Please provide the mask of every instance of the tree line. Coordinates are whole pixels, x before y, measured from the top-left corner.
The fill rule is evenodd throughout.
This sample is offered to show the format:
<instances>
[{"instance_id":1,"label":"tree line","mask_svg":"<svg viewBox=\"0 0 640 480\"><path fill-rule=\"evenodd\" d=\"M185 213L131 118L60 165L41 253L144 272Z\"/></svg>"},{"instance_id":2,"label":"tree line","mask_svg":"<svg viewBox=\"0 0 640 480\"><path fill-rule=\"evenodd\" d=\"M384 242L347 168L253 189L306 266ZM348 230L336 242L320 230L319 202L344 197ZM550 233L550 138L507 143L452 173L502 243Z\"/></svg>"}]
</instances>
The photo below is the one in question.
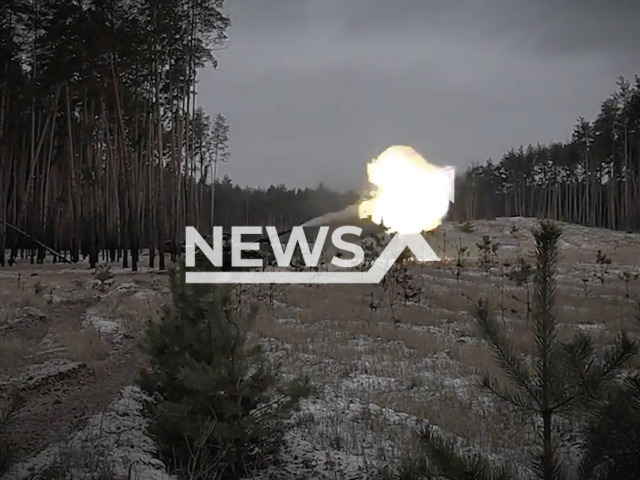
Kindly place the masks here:
<instances>
[{"instance_id":1,"label":"tree line","mask_svg":"<svg viewBox=\"0 0 640 480\"><path fill-rule=\"evenodd\" d=\"M0 265L4 265L8 248L10 261L20 255L31 256L31 262L42 262L47 251L62 253L53 260L78 261L84 255L94 267L101 252L106 259L122 261L123 267L137 269L140 249L149 249L149 266L165 267L165 250L175 252L186 223L205 230L215 224L272 224L284 229L357 200L355 194L334 192L320 185L317 189L288 189L282 185L261 189L240 188L227 177L215 182L219 163L228 161L229 126L223 114L209 115L197 106L195 90L198 69L210 64L216 67L215 50L225 43L230 20L222 11L223 0L11 0L0 4L0 147Z\"/></svg>"},{"instance_id":2,"label":"tree line","mask_svg":"<svg viewBox=\"0 0 640 480\"><path fill-rule=\"evenodd\" d=\"M229 125L222 114L209 115L196 105L197 70L208 65L217 66L214 54L224 44L231 21L223 12L223 0L11 0L0 3L0 156L0 265L21 255L40 263L49 251L57 261L77 261L85 255L93 267L102 256L137 270L140 250L149 249L148 266L164 269L165 251L176 252L187 223L206 231L213 225L272 225L285 229L358 200L356 192L334 192L321 185L314 189L293 189L278 185L263 189L241 188L226 177L216 182L219 164L228 160ZM617 91L603 103L599 114L593 122L580 118L570 141L510 150L500 161L474 165L459 177L452 217L459 220L515 215L552 218L581 224L631 230L640 227L640 78L633 84L620 77Z\"/></svg>"},{"instance_id":3,"label":"tree line","mask_svg":"<svg viewBox=\"0 0 640 480\"><path fill-rule=\"evenodd\" d=\"M462 220L508 216L542 217L590 226L637 231L640 227L640 77L636 76L633 83L623 77L618 78L616 91L602 103L599 113L592 121L580 116L568 141L542 145L531 145L510 150L497 163L490 160L483 164L474 164L459 178L454 212L456 218Z\"/></svg>"},{"instance_id":4,"label":"tree line","mask_svg":"<svg viewBox=\"0 0 640 480\"><path fill-rule=\"evenodd\" d=\"M164 268L164 244L178 242L179 225L197 220L203 213L203 180L215 162L224 160L228 127L221 114L212 118L196 106L196 70L208 64L216 65L214 50L225 42L230 20L222 11L223 0L9 0L0 4L0 207L0 262L5 263L5 249L29 248L39 261L45 253L22 234L69 255L65 260L77 261L83 253L95 264L100 250L117 255L136 270L141 246L151 248L150 265L154 263L157 250L160 268Z\"/></svg>"}]
</instances>

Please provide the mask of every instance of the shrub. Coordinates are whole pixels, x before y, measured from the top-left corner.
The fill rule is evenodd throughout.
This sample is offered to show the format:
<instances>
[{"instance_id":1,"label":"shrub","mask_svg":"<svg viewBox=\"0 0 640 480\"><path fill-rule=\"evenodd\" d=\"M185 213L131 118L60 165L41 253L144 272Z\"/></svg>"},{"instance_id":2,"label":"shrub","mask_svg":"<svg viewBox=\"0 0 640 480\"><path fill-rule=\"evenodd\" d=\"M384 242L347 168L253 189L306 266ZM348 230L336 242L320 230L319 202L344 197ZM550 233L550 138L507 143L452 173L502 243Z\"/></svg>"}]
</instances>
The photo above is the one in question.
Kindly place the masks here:
<instances>
[{"instance_id":1,"label":"shrub","mask_svg":"<svg viewBox=\"0 0 640 480\"><path fill-rule=\"evenodd\" d=\"M474 232L475 228L474 224L470 221L466 221L460 225L460 230L464 233L470 234Z\"/></svg>"},{"instance_id":2,"label":"shrub","mask_svg":"<svg viewBox=\"0 0 640 480\"><path fill-rule=\"evenodd\" d=\"M459 241L457 252L455 267L453 271L455 275L457 284L459 283L463 272L467 266L467 262L469 258L470 254L467 247L462 245L462 241Z\"/></svg>"},{"instance_id":3,"label":"shrub","mask_svg":"<svg viewBox=\"0 0 640 480\"><path fill-rule=\"evenodd\" d=\"M158 441L162 457L171 469L192 479L217 478L238 478L266 466L274 460L282 443L292 411L297 407L300 398L308 392L308 382L297 380L283 387L278 380L277 368L264 357L259 344L250 345L249 335L256 317L256 309L236 309L231 303L231 287L190 284L184 282L183 268L174 268L169 272L173 303L158 323L149 322L145 350L150 356L150 366L141 374L141 387L157 401L148 409L152 419L150 430Z\"/></svg>"},{"instance_id":4,"label":"shrub","mask_svg":"<svg viewBox=\"0 0 640 480\"><path fill-rule=\"evenodd\" d=\"M541 427L537 448L530 466L538 479L549 480L566 478L562 462L558 454L559 439L553 432L561 419L573 416L582 420L610 404L603 400L613 389L629 362L638 352L638 345L625 334L620 334L613 344L600 353L595 351L593 339L585 334L579 334L571 342L562 342L557 338L558 322L555 314L557 266L561 229L553 223L542 222L534 232L536 251L530 323L535 349L529 361L525 361L522 355L515 350L509 338L491 313L486 300L481 298L472 313L482 336L492 350L503 375L503 379L490 375L484 375L482 385L500 400L538 420ZM505 469L496 467L477 455L463 455L436 430L431 428L419 432L424 445L428 478L466 479L515 478ZM595 415L604 421L592 425L593 439L601 441L599 428L610 428L612 437L624 436L624 422L615 423L606 415ZM625 451L624 441L612 442L622 458ZM598 453L595 446L585 457ZM486 250L490 252L490 243L485 239ZM632 478L624 475L604 478ZM588 429L584 437L590 438Z\"/></svg>"},{"instance_id":5,"label":"shrub","mask_svg":"<svg viewBox=\"0 0 640 480\"><path fill-rule=\"evenodd\" d=\"M498 263L498 255L499 243L488 235L483 235L482 242L476 244L479 253L478 262L478 266L485 271L487 277L490 275L491 271Z\"/></svg>"},{"instance_id":6,"label":"shrub","mask_svg":"<svg viewBox=\"0 0 640 480\"><path fill-rule=\"evenodd\" d=\"M632 281L636 281L640 277L640 273L634 273L625 270L625 271L619 273L619 278L624 281L625 285L625 298L629 298L629 283Z\"/></svg>"},{"instance_id":7,"label":"shrub","mask_svg":"<svg viewBox=\"0 0 640 480\"><path fill-rule=\"evenodd\" d=\"M603 286L605 285L611 264L612 260L608 257L599 249L596 254L596 261L597 267L594 275Z\"/></svg>"},{"instance_id":8,"label":"shrub","mask_svg":"<svg viewBox=\"0 0 640 480\"><path fill-rule=\"evenodd\" d=\"M107 286L113 284L114 278L109 266L105 264L99 265L95 268L94 276L98 283L98 288L103 292Z\"/></svg>"},{"instance_id":9,"label":"shrub","mask_svg":"<svg viewBox=\"0 0 640 480\"><path fill-rule=\"evenodd\" d=\"M579 477L584 480L607 480L636 478L640 472L640 377L636 374L625 382L613 386L602 401L590 411L590 418L586 426L584 434L585 440L584 451L579 473Z\"/></svg>"}]
</instances>

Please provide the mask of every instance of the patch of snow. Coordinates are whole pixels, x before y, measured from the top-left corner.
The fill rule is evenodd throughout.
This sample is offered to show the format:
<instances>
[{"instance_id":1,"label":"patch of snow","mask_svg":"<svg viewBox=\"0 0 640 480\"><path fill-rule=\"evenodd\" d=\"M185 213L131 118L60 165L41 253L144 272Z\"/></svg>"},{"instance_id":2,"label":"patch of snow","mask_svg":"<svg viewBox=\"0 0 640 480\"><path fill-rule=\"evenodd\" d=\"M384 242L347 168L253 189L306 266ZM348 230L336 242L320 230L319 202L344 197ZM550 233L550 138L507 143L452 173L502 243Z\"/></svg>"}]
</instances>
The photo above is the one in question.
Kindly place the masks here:
<instances>
[{"instance_id":1,"label":"patch of snow","mask_svg":"<svg viewBox=\"0 0 640 480\"><path fill-rule=\"evenodd\" d=\"M98 312L96 308L90 308L85 313L84 318L82 323L83 327L92 329L101 334L108 336L115 335L122 332L124 329L122 320L106 317Z\"/></svg>"},{"instance_id":2,"label":"patch of snow","mask_svg":"<svg viewBox=\"0 0 640 480\"><path fill-rule=\"evenodd\" d=\"M466 378L462 377L458 377L446 376L439 373L431 372L423 372L420 376L429 382L436 385L441 385L441 388L445 388L453 391L458 398L464 401L470 401L470 396L471 386L473 379L469 377Z\"/></svg>"},{"instance_id":3,"label":"patch of snow","mask_svg":"<svg viewBox=\"0 0 640 480\"><path fill-rule=\"evenodd\" d=\"M100 297L95 293L90 290L85 291L80 289L81 290L74 290L70 292L66 292L59 295L53 292L43 295L43 298L49 303L53 305L66 304L75 304L87 301L97 301Z\"/></svg>"},{"instance_id":4,"label":"patch of snow","mask_svg":"<svg viewBox=\"0 0 640 480\"><path fill-rule=\"evenodd\" d=\"M151 289L142 289L144 290L140 290L133 295L133 298L140 300L148 300L155 299L161 295L157 292Z\"/></svg>"},{"instance_id":5,"label":"patch of snow","mask_svg":"<svg viewBox=\"0 0 640 480\"><path fill-rule=\"evenodd\" d=\"M157 269L155 269L138 265L138 269L137 272L133 272L130 268L125 269L121 267L117 267L115 266L111 268L111 273L119 275L122 274L130 275L134 274L140 274L157 273Z\"/></svg>"},{"instance_id":6,"label":"patch of snow","mask_svg":"<svg viewBox=\"0 0 640 480\"><path fill-rule=\"evenodd\" d=\"M0 320L5 325L0 325L0 330L5 329L9 329L20 326L26 328L35 323L45 321L47 317L42 311L33 307L27 306L25 307L17 308L14 312L13 316L8 315L4 309L0 313Z\"/></svg>"},{"instance_id":7,"label":"patch of snow","mask_svg":"<svg viewBox=\"0 0 640 480\"><path fill-rule=\"evenodd\" d=\"M16 317L21 319L25 319L30 318L37 320L46 320L46 315L40 310L36 308L27 306L21 308L16 311Z\"/></svg>"},{"instance_id":8,"label":"patch of snow","mask_svg":"<svg viewBox=\"0 0 640 480\"><path fill-rule=\"evenodd\" d=\"M576 324L572 326L579 331L590 334L595 334L600 333L606 330L606 325L602 324Z\"/></svg>"},{"instance_id":9,"label":"patch of snow","mask_svg":"<svg viewBox=\"0 0 640 480\"><path fill-rule=\"evenodd\" d=\"M66 300L62 296L51 293L49 294L45 294L43 297L47 302L52 304L53 305L57 305L62 303Z\"/></svg>"},{"instance_id":10,"label":"patch of snow","mask_svg":"<svg viewBox=\"0 0 640 480\"><path fill-rule=\"evenodd\" d=\"M321 449L305 439L300 432L292 432L285 436L285 447L283 457L284 461L276 478L286 478L295 479L304 478L310 480L320 480L340 478L342 480L360 480L373 479L375 474L365 456L349 454L339 450L329 448ZM274 472L268 471L250 478L252 480L269 480L274 478Z\"/></svg>"},{"instance_id":11,"label":"patch of snow","mask_svg":"<svg viewBox=\"0 0 640 480\"><path fill-rule=\"evenodd\" d=\"M35 356L44 356L63 353L67 351L67 348L59 342L55 336L49 333L38 343L38 349Z\"/></svg>"},{"instance_id":12,"label":"patch of snow","mask_svg":"<svg viewBox=\"0 0 640 480\"><path fill-rule=\"evenodd\" d=\"M21 389L27 390L39 387L45 384L49 381L54 381L77 372L87 366L83 363L79 362L74 362L64 359L52 359L45 362L28 366L21 374L16 377L11 378L5 376L0 383L0 388L9 385L14 385Z\"/></svg>"},{"instance_id":13,"label":"patch of snow","mask_svg":"<svg viewBox=\"0 0 640 480\"><path fill-rule=\"evenodd\" d=\"M361 351L371 347L371 338L367 336L363 335L359 335L354 338L350 339L348 343L350 347Z\"/></svg>"},{"instance_id":14,"label":"patch of snow","mask_svg":"<svg viewBox=\"0 0 640 480\"><path fill-rule=\"evenodd\" d=\"M343 388L350 390L383 391L388 391L398 387L400 382L397 378L381 377L374 375L370 375L357 373L353 373L346 379L342 383Z\"/></svg>"},{"instance_id":15,"label":"patch of snow","mask_svg":"<svg viewBox=\"0 0 640 480\"><path fill-rule=\"evenodd\" d=\"M283 324L294 324L298 323L298 320L295 318L280 318L276 319L277 322Z\"/></svg>"},{"instance_id":16,"label":"patch of snow","mask_svg":"<svg viewBox=\"0 0 640 480\"><path fill-rule=\"evenodd\" d=\"M302 310L300 307L287 304L287 303L274 299L273 302L273 306L279 308L284 309L288 309L296 311L298 311Z\"/></svg>"},{"instance_id":17,"label":"patch of snow","mask_svg":"<svg viewBox=\"0 0 640 480\"><path fill-rule=\"evenodd\" d=\"M140 290L140 286L136 283L132 282L124 283L119 285L114 289L109 292L106 297L114 296L129 292L137 292Z\"/></svg>"},{"instance_id":18,"label":"patch of snow","mask_svg":"<svg viewBox=\"0 0 640 480\"><path fill-rule=\"evenodd\" d=\"M68 478L94 478L92 470L96 462L101 467L107 466L113 480L122 480L133 478L140 480L175 480L174 476L167 474L164 464L156 458L157 448L153 441L146 433L147 421L143 415L143 404L150 399L136 387L128 386L120 392L119 398L110 405L107 411L90 418L85 428L73 434L69 440L63 443L51 445L35 456L12 467L2 480L23 480L44 474L59 462L70 462Z\"/></svg>"}]
</instances>

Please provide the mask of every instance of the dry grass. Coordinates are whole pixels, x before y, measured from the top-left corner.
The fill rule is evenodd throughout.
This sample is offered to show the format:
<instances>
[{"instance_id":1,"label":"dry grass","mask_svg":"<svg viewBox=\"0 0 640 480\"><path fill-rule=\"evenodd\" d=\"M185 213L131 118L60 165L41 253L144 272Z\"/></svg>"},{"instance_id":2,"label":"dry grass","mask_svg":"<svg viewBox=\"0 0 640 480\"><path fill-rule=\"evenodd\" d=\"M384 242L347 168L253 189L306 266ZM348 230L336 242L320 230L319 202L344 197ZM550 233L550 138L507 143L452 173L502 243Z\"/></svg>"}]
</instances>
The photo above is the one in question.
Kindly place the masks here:
<instances>
[{"instance_id":1,"label":"dry grass","mask_svg":"<svg viewBox=\"0 0 640 480\"><path fill-rule=\"evenodd\" d=\"M35 318L22 318L25 314L25 308L33 308L46 315L48 314L48 305L42 297L34 293L31 287L34 282L20 282L22 283L4 284L0 294L0 317L4 317L3 322L8 328L1 333L0 342L0 374L9 375L14 375L30 364L39 344L46 334L48 329L46 323Z\"/></svg>"},{"instance_id":2,"label":"dry grass","mask_svg":"<svg viewBox=\"0 0 640 480\"><path fill-rule=\"evenodd\" d=\"M317 384L328 385L350 398L427 420L485 450L505 452L506 458L519 463L524 448L530 444L531 435L523 435L521 425L514 427L515 414L489 396L479 384L479 374L486 372L501 377L492 353L480 339L470 312L477 298L488 297L496 317L503 323L515 349L524 354L530 354L534 348L525 308L526 290L503 278L499 266L487 277L471 259L458 282L453 271L435 264L418 269L415 274L424 277L421 305L396 305L392 313L388 306L377 309L371 317L367 306L372 290L377 297L383 297L380 287L356 286L288 286L278 307L262 309L257 328L262 336L276 341L279 349L287 351L281 358L290 373L310 373ZM609 343L620 330L640 334L640 323L635 318L640 291L640 281L629 283L630 296L626 299L624 282L618 278L615 269L633 268L614 263L604 285L593 279L588 297L582 289L582 277L594 274L594 258L583 253L592 263L571 264L565 256L560 266L557 313L560 322L559 337L566 341L580 331L592 332L598 345ZM381 437L387 434L388 427L371 425ZM631 258L629 252L620 248L615 259Z\"/></svg>"},{"instance_id":3,"label":"dry grass","mask_svg":"<svg viewBox=\"0 0 640 480\"><path fill-rule=\"evenodd\" d=\"M477 240L487 226L479 222L476 234L448 234L447 256L454 257L458 239L462 239L473 253L457 282L451 259L445 269L438 263L415 268L413 274L423 282L420 304L394 303L391 310L388 296L379 285L313 286L296 285L274 288L259 286L242 288L243 305L259 299L262 306L255 329L271 353L280 360L287 374L308 375L319 388L311 421L301 424L302 438L318 443L321 448L390 461L413 448L408 420L425 419L481 448L501 452L516 462L522 459L522 449L531 441L516 421L522 421L479 387L479 375L485 372L500 376L491 352L479 337L470 311L479 297L488 297L495 314L508 333L514 348L527 355L533 348L525 307L526 290L503 278L499 266L488 276L477 267ZM84 315L89 311L103 318L120 322L125 332L137 342L147 319L157 319L166 296L166 277L150 274L115 274L116 282L103 293L91 288L91 271L71 271L67 265L36 269L29 265L19 275L15 271L1 279L0 302L10 314L25 306L37 308L49 317L45 323L34 328L3 333L0 337L0 373L15 374L31 362L43 337L56 338L65 348L64 357L85 363L94 371L106 371L115 357L126 355L114 346L113 339L83 326ZM604 286L594 277L596 248L566 248L559 270L557 315L560 322L559 337L567 340L580 331L591 332L602 346L623 330L640 336L640 323L635 318L640 292L640 280L629 283L630 298L625 297L625 283L617 277L619 271L637 268L638 246L621 243L612 251L604 250L613 261ZM503 235L502 243L516 243L517 248L500 252L500 261L513 263L516 256L531 251L530 237L521 232L511 237ZM445 245L441 231L429 241L436 250ZM352 416L344 409L356 402L361 410ZM369 304L372 292L379 305L372 313ZM588 295L584 293L582 278L590 278Z\"/></svg>"},{"instance_id":4,"label":"dry grass","mask_svg":"<svg viewBox=\"0 0 640 480\"><path fill-rule=\"evenodd\" d=\"M167 277L145 274L115 274L115 283L104 291L94 288L95 282L91 271L81 266L39 265L29 266L0 270L0 326L6 326L0 332L0 376L3 381L13 378L18 379L35 364L42 364L45 377L49 365L64 365L63 361L80 363L80 368L59 377L55 376L55 366L51 367L51 381L45 381L38 387L23 389L26 401L9 436L22 456L32 456L54 439L64 437L63 428L79 428L88 417L102 411L121 388L132 383L143 361L137 342L142 338L145 322L159 311ZM123 326L116 333L99 331L86 320L90 316L102 323L114 322ZM37 318L42 313L44 319L30 318L17 321L26 308L34 309ZM5 387L0 387L0 396L8 393Z\"/></svg>"}]
</instances>

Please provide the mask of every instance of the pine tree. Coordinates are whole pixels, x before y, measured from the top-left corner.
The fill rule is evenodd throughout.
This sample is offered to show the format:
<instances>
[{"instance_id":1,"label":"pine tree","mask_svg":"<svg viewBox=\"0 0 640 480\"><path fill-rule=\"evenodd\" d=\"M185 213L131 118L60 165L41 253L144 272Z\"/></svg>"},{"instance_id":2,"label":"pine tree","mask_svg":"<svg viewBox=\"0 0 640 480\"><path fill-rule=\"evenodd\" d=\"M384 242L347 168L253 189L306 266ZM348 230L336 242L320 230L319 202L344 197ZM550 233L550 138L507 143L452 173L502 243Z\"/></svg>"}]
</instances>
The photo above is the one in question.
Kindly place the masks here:
<instances>
[{"instance_id":1,"label":"pine tree","mask_svg":"<svg viewBox=\"0 0 640 480\"><path fill-rule=\"evenodd\" d=\"M476 244L479 253L478 262L479 267L485 271L487 277L490 275L491 271L497 264L497 252L500 244L488 235L483 235L482 242Z\"/></svg>"},{"instance_id":2,"label":"pine tree","mask_svg":"<svg viewBox=\"0 0 640 480\"><path fill-rule=\"evenodd\" d=\"M589 417L584 433L584 451L579 469L579 479L584 480L601 480L632 479L640 477L640 377L637 373L623 382L612 387L602 401L596 407L591 409Z\"/></svg>"},{"instance_id":3,"label":"pine tree","mask_svg":"<svg viewBox=\"0 0 640 480\"><path fill-rule=\"evenodd\" d=\"M536 258L533 282L534 286L530 321L535 348L529 362L515 350L490 311L487 301L482 298L472 312L482 337L493 351L506 380L502 381L491 375L485 375L481 383L500 400L540 420L542 425L537 450L533 455L532 468L537 477L544 480L557 480L568 477L557 452L558 442L552 433L561 416L578 415L582 417L602 402L602 398L610 392L623 369L638 352L638 345L623 333L602 354L596 354L592 338L585 334L578 335L570 342L561 342L557 337L558 322L555 315L556 295L556 275L561 231L558 225L543 220L534 232ZM477 456L463 456L434 429L430 428L419 433L426 450L431 478L473 479L512 478L504 468L496 469Z\"/></svg>"},{"instance_id":4,"label":"pine tree","mask_svg":"<svg viewBox=\"0 0 640 480\"><path fill-rule=\"evenodd\" d=\"M526 319L528 322L531 311L531 307L530 280L534 273L534 270L526 259L520 256L519 256L515 267L507 274L507 278L514 282L517 286L525 288L526 298L525 296L526 314Z\"/></svg>"},{"instance_id":5,"label":"pine tree","mask_svg":"<svg viewBox=\"0 0 640 480\"><path fill-rule=\"evenodd\" d=\"M174 305L168 309L159 323L149 322L145 349L150 357L150 367L141 373L141 387L158 401L151 406L151 432L158 440L163 458L172 469L193 479L211 478L213 471L221 478L239 478L273 460L281 446L287 423L300 398L307 392L307 382L296 381L284 387L280 386L277 370L263 355L259 344L252 344L249 337L256 315L254 306L247 312L238 312L231 303L231 287L185 284L183 268L175 268L169 272Z\"/></svg>"}]
</instances>

